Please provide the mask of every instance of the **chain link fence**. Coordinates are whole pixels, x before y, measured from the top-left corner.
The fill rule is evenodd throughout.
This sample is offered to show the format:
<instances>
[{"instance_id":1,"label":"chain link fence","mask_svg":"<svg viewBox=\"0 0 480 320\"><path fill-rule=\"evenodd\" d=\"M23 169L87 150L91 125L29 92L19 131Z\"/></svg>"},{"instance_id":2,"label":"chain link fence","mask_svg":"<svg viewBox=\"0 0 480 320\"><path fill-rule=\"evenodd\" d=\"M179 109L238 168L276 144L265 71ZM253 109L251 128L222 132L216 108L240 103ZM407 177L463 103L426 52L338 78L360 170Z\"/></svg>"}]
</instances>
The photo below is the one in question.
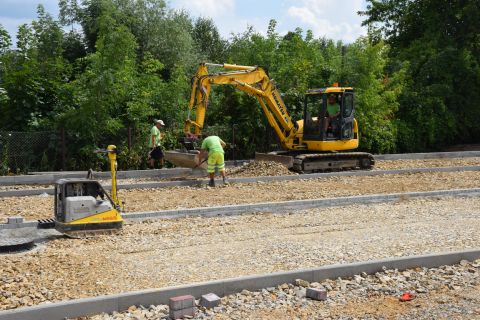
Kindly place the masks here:
<instances>
[{"instance_id":1,"label":"chain link fence","mask_svg":"<svg viewBox=\"0 0 480 320\"><path fill-rule=\"evenodd\" d=\"M0 131L0 175L19 174L25 174L32 172L63 171L62 142L62 130L57 130L38 132L10 132ZM107 132L93 139L80 138L80 134L65 130L65 170L70 171L84 171L90 168L97 170L109 170L108 158L98 154L93 154L93 150L100 149L105 149L112 144L122 150L128 149L128 128L122 128L114 133ZM227 144L225 151L225 160L250 159L254 157L255 152L267 153L273 151L282 149L279 139L273 128L267 127L257 133L252 137L246 138L241 127L217 126L208 126L203 132L221 137ZM143 139L142 135L131 129L131 146L146 144L147 139ZM184 124L172 122L167 130L174 136L184 131ZM235 145L231 142L235 137ZM124 169L128 169L127 164Z\"/></svg>"},{"instance_id":2,"label":"chain link fence","mask_svg":"<svg viewBox=\"0 0 480 320\"><path fill-rule=\"evenodd\" d=\"M0 175L19 174L24 174L32 172L59 171L63 169L62 145L62 130L51 130L53 131L33 132L10 132L0 131ZM72 170L87 170L90 166L96 162L108 164L108 158L103 159L93 153L93 149L105 149L112 144L119 148L126 147L128 140L128 128L123 128L114 133L106 133L97 139L96 145L92 145L81 139L78 134L69 131L65 131L65 166L67 171ZM132 133L132 140L136 138Z\"/></svg>"}]
</instances>

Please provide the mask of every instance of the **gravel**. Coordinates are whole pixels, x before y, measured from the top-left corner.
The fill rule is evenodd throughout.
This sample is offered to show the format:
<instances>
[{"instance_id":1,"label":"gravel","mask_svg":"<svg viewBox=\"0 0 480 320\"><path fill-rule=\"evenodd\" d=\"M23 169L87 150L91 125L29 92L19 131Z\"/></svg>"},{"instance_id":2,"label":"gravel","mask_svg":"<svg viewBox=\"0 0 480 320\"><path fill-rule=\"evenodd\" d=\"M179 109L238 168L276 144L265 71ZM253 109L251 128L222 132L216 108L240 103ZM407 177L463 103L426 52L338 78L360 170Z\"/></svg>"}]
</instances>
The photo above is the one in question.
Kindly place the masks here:
<instances>
[{"instance_id":1,"label":"gravel","mask_svg":"<svg viewBox=\"0 0 480 320\"><path fill-rule=\"evenodd\" d=\"M480 158L459 158L457 159L443 159L421 160L381 160L377 161L373 171L422 168L439 167L456 167L480 165ZM275 163L257 162L251 162L243 166L227 169L227 176L231 178L262 177L260 176L273 176L296 175L296 174L286 169L283 165ZM156 182L174 181L197 180L207 179L203 176L190 176L184 175L184 176L164 178L165 177L154 177L127 179L121 179L117 180L117 184L130 184ZM31 184L29 185L0 186L0 191L22 190L31 189L53 188L54 184ZM103 185L111 185L111 179L97 180Z\"/></svg>"},{"instance_id":2,"label":"gravel","mask_svg":"<svg viewBox=\"0 0 480 320\"><path fill-rule=\"evenodd\" d=\"M120 235L79 240L75 239L59 238L46 243L44 250L19 256L0 256L0 289L12 295L0 297L0 310L44 303L102 295L258 274L385 258L478 248L480 244L479 211L480 201L478 197L404 200L395 203L364 206L351 206L317 209L282 215L265 212L231 217L208 218L192 217L185 219L147 221L140 223L127 222ZM456 293L455 287L468 280L461 273L451 282ZM420 282L427 292L435 290ZM401 290L412 290L407 286Z\"/></svg>"},{"instance_id":3,"label":"gravel","mask_svg":"<svg viewBox=\"0 0 480 320\"><path fill-rule=\"evenodd\" d=\"M479 187L480 171L470 171L468 172L445 172L411 173L392 175L341 177L334 177L311 179L299 179L287 181L274 181L251 183L233 183L228 186L222 186L215 188L211 188L204 185L160 188L119 190L119 199L126 202L126 212L139 212L188 208L220 206L226 205L311 199L396 193L475 188ZM45 218L53 218L53 209L54 203L53 196L46 197L16 197L0 198L0 211L4 217L13 216L21 216L26 220L33 220Z\"/></svg>"},{"instance_id":4,"label":"gravel","mask_svg":"<svg viewBox=\"0 0 480 320\"><path fill-rule=\"evenodd\" d=\"M199 300L196 300L196 319L361 319L440 319L467 318L471 319L480 317L479 260L473 262L463 261L458 265L427 269L423 268L410 269L402 271L385 269L373 275L364 274L342 279L330 279L320 283L309 283L300 279L293 284L289 283L252 292L246 290L224 297L218 307L206 309L198 305ZM109 315L105 314L90 317L89 319L125 319L167 319L169 311L168 305L152 305L147 308L133 306L122 312L113 312ZM327 290L328 298L324 301L317 301L305 297L305 292L308 287ZM400 302L398 298L406 292L416 295L413 301Z\"/></svg>"}]
</instances>

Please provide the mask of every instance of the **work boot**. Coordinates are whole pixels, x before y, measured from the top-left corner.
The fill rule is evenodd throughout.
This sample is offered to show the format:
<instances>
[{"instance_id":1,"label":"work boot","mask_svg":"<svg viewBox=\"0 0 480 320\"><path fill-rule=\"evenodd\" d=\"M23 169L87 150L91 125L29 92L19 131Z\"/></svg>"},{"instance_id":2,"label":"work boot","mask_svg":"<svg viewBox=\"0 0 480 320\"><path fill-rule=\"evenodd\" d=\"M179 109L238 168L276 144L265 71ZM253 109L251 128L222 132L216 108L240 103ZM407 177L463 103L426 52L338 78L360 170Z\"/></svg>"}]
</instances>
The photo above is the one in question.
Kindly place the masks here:
<instances>
[{"instance_id":1,"label":"work boot","mask_svg":"<svg viewBox=\"0 0 480 320\"><path fill-rule=\"evenodd\" d=\"M223 180L223 184L229 185L229 183L226 177L224 175Z\"/></svg>"},{"instance_id":2,"label":"work boot","mask_svg":"<svg viewBox=\"0 0 480 320\"><path fill-rule=\"evenodd\" d=\"M214 186L215 188L215 183L213 179L209 181L208 186L213 188Z\"/></svg>"}]
</instances>

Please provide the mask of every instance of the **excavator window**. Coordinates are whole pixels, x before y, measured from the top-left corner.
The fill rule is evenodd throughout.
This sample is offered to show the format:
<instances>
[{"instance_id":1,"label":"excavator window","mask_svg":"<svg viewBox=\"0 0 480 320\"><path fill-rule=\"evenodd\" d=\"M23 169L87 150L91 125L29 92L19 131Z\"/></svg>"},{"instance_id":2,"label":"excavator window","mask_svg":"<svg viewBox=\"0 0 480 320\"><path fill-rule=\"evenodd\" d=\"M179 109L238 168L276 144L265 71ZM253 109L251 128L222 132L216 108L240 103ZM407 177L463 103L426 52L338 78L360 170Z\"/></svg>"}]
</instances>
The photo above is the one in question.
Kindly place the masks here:
<instances>
[{"instance_id":1,"label":"excavator window","mask_svg":"<svg viewBox=\"0 0 480 320\"><path fill-rule=\"evenodd\" d=\"M318 140L322 139L322 129L321 131L322 123L322 113L324 98L324 94L310 94L306 96L306 101L304 120L304 131L305 139L312 140Z\"/></svg>"},{"instance_id":2,"label":"excavator window","mask_svg":"<svg viewBox=\"0 0 480 320\"><path fill-rule=\"evenodd\" d=\"M353 108L353 95L349 94L348 94L346 95L345 95L343 115L344 118L349 118L352 112Z\"/></svg>"}]
</instances>

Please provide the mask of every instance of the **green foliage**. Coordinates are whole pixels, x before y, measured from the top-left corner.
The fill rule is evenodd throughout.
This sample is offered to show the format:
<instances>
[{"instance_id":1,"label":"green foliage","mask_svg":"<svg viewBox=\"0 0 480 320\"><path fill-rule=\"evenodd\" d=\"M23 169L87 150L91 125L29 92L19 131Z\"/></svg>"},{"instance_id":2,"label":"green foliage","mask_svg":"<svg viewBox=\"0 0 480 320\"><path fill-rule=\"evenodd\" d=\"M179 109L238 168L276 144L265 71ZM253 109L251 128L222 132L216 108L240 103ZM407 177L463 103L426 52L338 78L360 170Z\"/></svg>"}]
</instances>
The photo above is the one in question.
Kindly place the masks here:
<instances>
[{"instance_id":1,"label":"green foliage","mask_svg":"<svg viewBox=\"0 0 480 320\"><path fill-rule=\"evenodd\" d=\"M0 100L0 124L4 130L30 131L49 127L58 109L65 98L62 88L69 78L70 66L62 57L62 34L58 22L54 21L51 15L45 12L43 6L38 5L38 21L33 21L31 25L25 24L19 27L17 38L17 50L9 49L11 44L9 35L2 29L0 37L3 51L0 57L0 67L5 91Z\"/></svg>"},{"instance_id":2,"label":"green foliage","mask_svg":"<svg viewBox=\"0 0 480 320\"><path fill-rule=\"evenodd\" d=\"M400 151L415 152L437 150L450 143L469 142L478 142L477 138L480 134L480 109L478 105L480 93L477 89L480 85L480 25L477 20L480 15L480 1L476 0L469 1L457 0L452 1L414 0L392 0L378 1L370 0L366 11L359 13L368 17L362 25L381 21L381 30L386 41L392 47L389 56L391 61L386 68L388 72L394 72L398 66L408 64L407 77L408 83L400 98L400 108L396 115L401 133L399 137Z\"/></svg>"},{"instance_id":3,"label":"green foliage","mask_svg":"<svg viewBox=\"0 0 480 320\"><path fill-rule=\"evenodd\" d=\"M355 116L358 122L360 137L360 148L377 153L395 153L398 130L394 117L399 107L398 99L405 85L405 68L401 68L398 72L391 75L385 74L385 66L388 61L388 54L389 48L383 41L373 44L370 37L360 37L355 43L351 45L345 58L345 67L342 71L342 79L355 89Z\"/></svg>"},{"instance_id":4,"label":"green foliage","mask_svg":"<svg viewBox=\"0 0 480 320\"><path fill-rule=\"evenodd\" d=\"M204 17L198 17L194 22L191 33L192 40L197 44L197 51L205 57L208 62L224 63L226 56L225 50L226 51L228 47L227 41L222 38L219 32L217 27L212 19Z\"/></svg>"}]
</instances>

